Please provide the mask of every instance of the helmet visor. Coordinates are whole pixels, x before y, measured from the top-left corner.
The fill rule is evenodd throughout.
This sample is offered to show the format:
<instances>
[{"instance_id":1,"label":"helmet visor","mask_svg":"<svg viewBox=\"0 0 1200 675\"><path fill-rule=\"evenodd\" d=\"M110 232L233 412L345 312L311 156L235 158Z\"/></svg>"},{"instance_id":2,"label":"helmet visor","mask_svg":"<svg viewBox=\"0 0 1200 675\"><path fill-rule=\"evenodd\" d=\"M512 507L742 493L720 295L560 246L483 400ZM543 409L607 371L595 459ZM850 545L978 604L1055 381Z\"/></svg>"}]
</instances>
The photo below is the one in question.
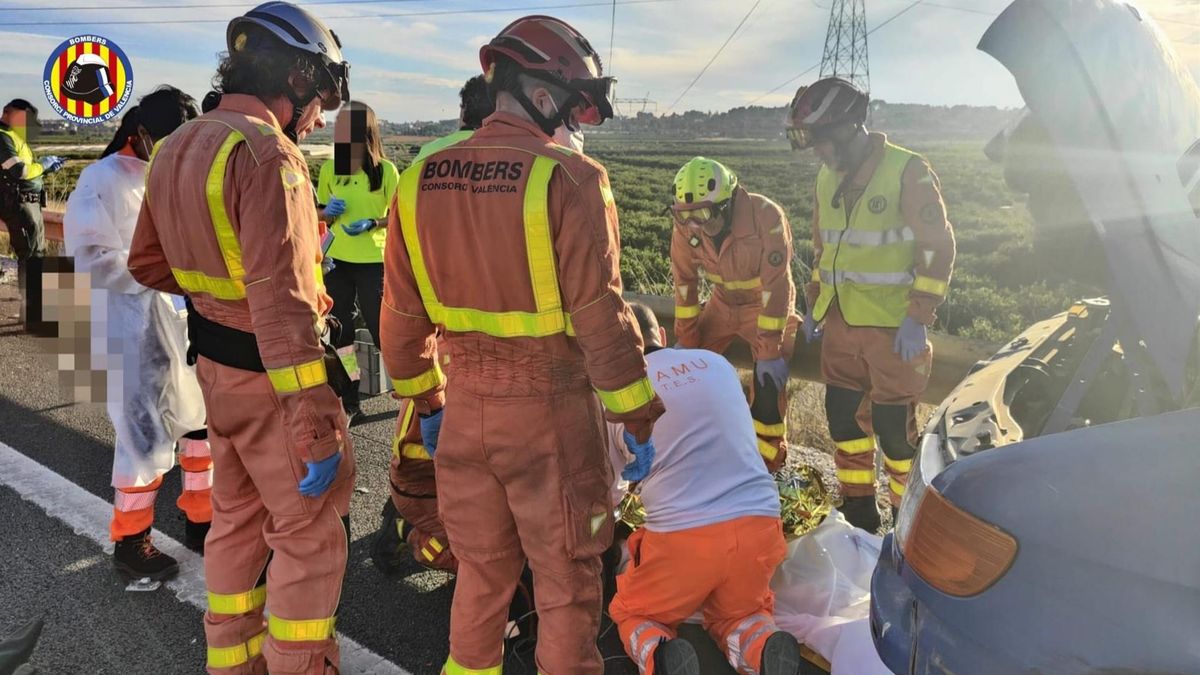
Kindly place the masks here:
<instances>
[{"instance_id":1,"label":"helmet visor","mask_svg":"<svg viewBox=\"0 0 1200 675\"><path fill-rule=\"evenodd\" d=\"M350 100L349 87L349 74L350 64L344 61L339 63L330 63L325 65L325 71L328 77L317 90L321 100L322 110L331 111L337 110L344 103Z\"/></svg>"},{"instance_id":2,"label":"helmet visor","mask_svg":"<svg viewBox=\"0 0 1200 675\"><path fill-rule=\"evenodd\" d=\"M804 128L795 127L786 129L787 137L793 150L804 150L809 148L813 145L814 140L810 131Z\"/></svg>"},{"instance_id":3,"label":"helmet visor","mask_svg":"<svg viewBox=\"0 0 1200 675\"><path fill-rule=\"evenodd\" d=\"M611 77L576 79L567 84L583 100L576 114L576 118L579 123L594 126L602 124L605 120L613 117L612 99L613 87L616 80Z\"/></svg>"},{"instance_id":4,"label":"helmet visor","mask_svg":"<svg viewBox=\"0 0 1200 675\"><path fill-rule=\"evenodd\" d=\"M676 222L683 224L692 223L698 225L702 225L712 220L716 215L717 211L712 207L707 206L696 208L680 208L676 207L672 209L673 216Z\"/></svg>"}]
</instances>

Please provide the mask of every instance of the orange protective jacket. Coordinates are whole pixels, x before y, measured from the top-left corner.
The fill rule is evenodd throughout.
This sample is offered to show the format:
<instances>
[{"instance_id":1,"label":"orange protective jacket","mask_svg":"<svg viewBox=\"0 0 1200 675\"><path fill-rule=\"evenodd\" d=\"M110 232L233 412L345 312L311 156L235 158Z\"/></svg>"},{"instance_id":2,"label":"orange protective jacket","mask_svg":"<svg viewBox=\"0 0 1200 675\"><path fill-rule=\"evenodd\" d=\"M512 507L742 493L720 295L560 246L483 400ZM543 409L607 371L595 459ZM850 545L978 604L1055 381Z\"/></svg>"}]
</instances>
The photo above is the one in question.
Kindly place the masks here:
<instances>
[{"instance_id":1,"label":"orange protective jacket","mask_svg":"<svg viewBox=\"0 0 1200 675\"><path fill-rule=\"evenodd\" d=\"M940 181L928 163L923 158L913 157L902 174L901 198L900 209L905 225L913 231L915 239L914 275L949 283L957 250L953 229L946 216L946 209L940 193ZM884 154L887 138L883 133L872 132L870 136L871 152L842 194L847 212L852 211L856 202L864 193ZM943 296L912 290L909 295L908 316L925 325L932 325L936 318L936 309L945 301ZM814 254L813 269L817 269L823 250L823 239L821 235L819 207L814 199L814 210L811 229ZM805 288L807 307L814 307L820 292L820 281L810 281Z\"/></svg>"},{"instance_id":2,"label":"orange protective jacket","mask_svg":"<svg viewBox=\"0 0 1200 675\"><path fill-rule=\"evenodd\" d=\"M409 169L409 180L419 180L415 213L419 246L429 278L441 305L487 312L534 312L536 308L525 230L526 193L536 158L544 156L558 162L550 175L545 198L554 265L563 311L569 314L573 335L563 332L537 337L495 337L479 332L457 332L447 327L444 339L452 354L458 349L483 363L479 368L463 364L463 379L454 386L473 386L474 380L533 382L535 373L547 373L558 380L585 376L601 394L637 387L649 391L648 402L625 412L608 411L608 420L623 422L641 440L648 438L653 422L665 410L646 378L641 336L632 313L623 300L619 268L618 218L606 172L599 163L552 143L534 124L503 112L492 115L471 138L442 150ZM438 367L435 328L421 295L402 231L404 176L396 205L390 212L381 331L382 352L388 372L416 402L421 413L442 407L445 378Z\"/></svg>"},{"instance_id":3,"label":"orange protective jacket","mask_svg":"<svg viewBox=\"0 0 1200 675\"><path fill-rule=\"evenodd\" d=\"M319 363L325 354L319 338L332 303L315 272L320 261L319 226L307 166L297 146L283 135L280 125L266 105L252 95L224 95L218 108L182 126L159 145L148 170L146 195L132 242L128 266L133 277L145 286L176 295L189 294L196 311L209 320L255 335L261 359L268 372ZM278 398L287 426L304 461L319 461L339 452L343 442L340 430L341 406L331 387L321 384L279 394ZM213 293L195 291L198 278L243 288L240 299L217 299ZM223 209L237 242L219 243L213 213ZM228 158L220 185L208 185L215 165ZM228 147L231 132L241 133L245 140ZM229 253L231 244L240 247L240 274L235 256ZM180 278L193 290L189 293L180 285Z\"/></svg>"},{"instance_id":4,"label":"orange protective jacket","mask_svg":"<svg viewBox=\"0 0 1200 675\"><path fill-rule=\"evenodd\" d=\"M790 272L790 263L793 255L791 230L782 208L765 196L749 192L740 186L734 191L730 231L718 250L715 242L698 227L675 222L671 247L671 262L676 304L675 333L681 347L700 348L699 321L699 271L703 270L712 287L711 301L732 307L759 306L757 340L751 347L755 360L769 360L782 357L786 322L794 307L796 291Z\"/></svg>"}]
</instances>

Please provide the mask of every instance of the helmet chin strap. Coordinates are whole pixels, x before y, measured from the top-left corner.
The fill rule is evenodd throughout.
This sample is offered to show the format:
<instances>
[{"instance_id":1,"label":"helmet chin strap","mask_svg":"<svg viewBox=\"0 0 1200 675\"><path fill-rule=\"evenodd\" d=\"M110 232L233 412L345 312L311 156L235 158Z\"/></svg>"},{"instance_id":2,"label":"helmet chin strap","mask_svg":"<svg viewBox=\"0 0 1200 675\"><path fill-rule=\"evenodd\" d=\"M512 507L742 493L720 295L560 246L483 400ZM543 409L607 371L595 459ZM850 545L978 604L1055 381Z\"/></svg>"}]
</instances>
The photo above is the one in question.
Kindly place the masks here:
<instances>
[{"instance_id":1,"label":"helmet chin strap","mask_svg":"<svg viewBox=\"0 0 1200 675\"><path fill-rule=\"evenodd\" d=\"M557 129L564 124L563 119L563 113L561 109L553 117L547 117L534 105L532 101L524 92L520 92L514 97L532 119L547 136L553 136Z\"/></svg>"},{"instance_id":2,"label":"helmet chin strap","mask_svg":"<svg viewBox=\"0 0 1200 675\"><path fill-rule=\"evenodd\" d=\"M293 110L291 119L288 124L284 127L283 132L287 138L295 144L298 144L298 133L297 126L306 106L319 95L315 90L306 97L297 94L293 90L288 92L288 97L293 106Z\"/></svg>"}]
</instances>

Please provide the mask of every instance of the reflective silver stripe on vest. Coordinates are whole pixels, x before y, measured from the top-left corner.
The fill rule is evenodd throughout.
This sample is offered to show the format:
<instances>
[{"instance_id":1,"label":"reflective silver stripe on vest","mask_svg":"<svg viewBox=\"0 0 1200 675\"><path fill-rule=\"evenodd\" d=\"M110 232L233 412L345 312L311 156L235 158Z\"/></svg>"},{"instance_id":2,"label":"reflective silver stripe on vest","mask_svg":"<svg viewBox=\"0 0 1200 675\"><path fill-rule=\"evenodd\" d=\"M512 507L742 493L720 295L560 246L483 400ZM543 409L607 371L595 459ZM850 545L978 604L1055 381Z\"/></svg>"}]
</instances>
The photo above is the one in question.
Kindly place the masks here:
<instances>
[{"instance_id":1,"label":"reflective silver stripe on vest","mask_svg":"<svg viewBox=\"0 0 1200 675\"><path fill-rule=\"evenodd\" d=\"M821 233L823 241L826 245L836 245L840 243L858 246L882 246L907 242L915 240L915 234L911 228L906 226L897 229L878 231L874 231L855 229L840 230L822 229Z\"/></svg>"},{"instance_id":2,"label":"reflective silver stripe on vest","mask_svg":"<svg viewBox=\"0 0 1200 675\"><path fill-rule=\"evenodd\" d=\"M844 282L873 285L911 286L914 281L914 275L910 272L856 272L839 270L835 272L830 272L826 270L820 270L820 283L836 285Z\"/></svg>"}]
</instances>

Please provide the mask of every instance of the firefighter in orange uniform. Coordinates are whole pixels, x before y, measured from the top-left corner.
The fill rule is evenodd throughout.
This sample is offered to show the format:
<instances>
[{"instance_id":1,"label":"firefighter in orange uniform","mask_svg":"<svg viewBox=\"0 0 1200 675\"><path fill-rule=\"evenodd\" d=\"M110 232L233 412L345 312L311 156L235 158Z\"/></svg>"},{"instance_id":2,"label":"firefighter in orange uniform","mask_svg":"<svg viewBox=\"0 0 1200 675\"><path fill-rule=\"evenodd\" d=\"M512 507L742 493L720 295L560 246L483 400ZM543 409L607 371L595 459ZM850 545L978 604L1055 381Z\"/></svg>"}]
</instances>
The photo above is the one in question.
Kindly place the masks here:
<instances>
[{"instance_id":1,"label":"firefighter in orange uniform","mask_svg":"<svg viewBox=\"0 0 1200 675\"><path fill-rule=\"evenodd\" d=\"M424 445L435 454L440 510L459 568L451 613L450 653L442 671L448 675L500 671L507 610L527 558L532 569L539 622L536 662L540 672L601 674L604 667L596 643L602 604L601 555L612 541L613 513L601 401L609 420L623 422L634 461L625 473L632 479L643 478L653 456L650 432L663 407L648 379L639 330L621 295L617 214L606 172L598 163L552 141L559 128L599 123L611 116L610 79L603 77L598 55L575 29L552 17L532 16L517 20L481 49L481 62L496 99L496 111L473 136L423 156L404 172L389 224L382 331L383 355L397 394L414 399ZM443 376L435 333L442 328L450 370Z\"/></svg>"},{"instance_id":2,"label":"firefighter in orange uniform","mask_svg":"<svg viewBox=\"0 0 1200 675\"><path fill-rule=\"evenodd\" d=\"M217 79L222 96L217 108L183 126L159 146L149 168L146 196L133 240L128 267L135 278L148 287L189 297L189 337L206 406L214 476L212 495L213 523L206 541L205 576L209 594L205 625L209 673L337 673L339 656L334 624L349 547L346 524L355 466L344 412L329 379L321 337L331 302L321 283L318 221L306 164L296 142L322 122L322 110L336 110L348 96L348 64L342 61L338 39L316 18L288 2L268 2L231 21L227 33L229 51L219 66Z\"/></svg>"},{"instance_id":3,"label":"firefighter in orange uniform","mask_svg":"<svg viewBox=\"0 0 1200 675\"><path fill-rule=\"evenodd\" d=\"M679 170L674 180L673 227L671 259L675 293L675 333L679 347L707 349L722 354L738 336L750 346L756 364L749 397L760 452L772 473L784 465L787 455L786 435L788 366L799 321L794 309L796 290L790 272L792 253L790 226L781 208L774 202L739 185L736 175L720 162L696 156ZM702 269L712 288L712 297L702 308L699 299L699 273Z\"/></svg>"}]
</instances>

